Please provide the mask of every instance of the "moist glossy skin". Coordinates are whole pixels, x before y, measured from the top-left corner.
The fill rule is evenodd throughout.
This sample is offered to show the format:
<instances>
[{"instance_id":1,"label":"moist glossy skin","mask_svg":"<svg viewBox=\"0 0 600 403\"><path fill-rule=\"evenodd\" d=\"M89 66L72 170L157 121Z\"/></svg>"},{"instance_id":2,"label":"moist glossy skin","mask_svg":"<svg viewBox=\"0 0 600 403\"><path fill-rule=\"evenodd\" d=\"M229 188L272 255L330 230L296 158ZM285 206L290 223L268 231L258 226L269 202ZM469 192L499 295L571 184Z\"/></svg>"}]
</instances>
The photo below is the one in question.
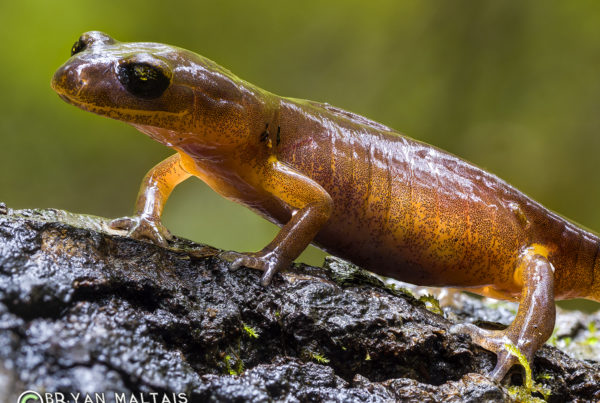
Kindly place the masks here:
<instances>
[{"instance_id":1,"label":"moist glossy skin","mask_svg":"<svg viewBox=\"0 0 600 403\"><path fill-rule=\"evenodd\" d=\"M550 335L554 325L554 298L581 297L600 300L600 264L597 260L600 243L598 236L563 219L493 175L435 147L416 141L380 124L330 105L276 96L242 80L210 60L180 48L151 43L121 43L100 32L88 32L74 45L72 57L55 73L51 85L64 100L90 112L125 121L177 152L154 168L144 177L133 216L114 220L111 226L128 230L129 235L166 245L171 234L159 223L163 207L174 186L193 175L199 177L220 194L250 208L283 228L274 240L260 252L244 254L229 251L223 255L237 265L264 270L263 282L266 286L277 271L286 268L312 242L331 253L350 260L374 272L417 284L468 288L483 295L520 301L519 312L510 327L502 331L486 331L471 325L456 325L452 331L470 334L474 341L498 354L498 363L491 376L500 380L517 360L504 347L507 342L516 344L529 360Z\"/></svg>"}]
</instances>

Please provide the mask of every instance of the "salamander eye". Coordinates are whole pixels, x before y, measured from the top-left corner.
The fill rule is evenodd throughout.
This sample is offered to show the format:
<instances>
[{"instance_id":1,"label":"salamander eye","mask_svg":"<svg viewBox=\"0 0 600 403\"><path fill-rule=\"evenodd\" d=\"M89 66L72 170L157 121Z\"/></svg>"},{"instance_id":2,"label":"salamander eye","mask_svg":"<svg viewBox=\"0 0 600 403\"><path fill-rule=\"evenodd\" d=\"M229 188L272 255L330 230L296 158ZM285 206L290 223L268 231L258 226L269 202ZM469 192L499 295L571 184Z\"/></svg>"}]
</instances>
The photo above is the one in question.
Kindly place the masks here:
<instances>
[{"instance_id":1,"label":"salamander eye","mask_svg":"<svg viewBox=\"0 0 600 403\"><path fill-rule=\"evenodd\" d=\"M87 45L81 38L76 42L75 42L71 49L71 56L72 56L84 50L87 46Z\"/></svg>"},{"instance_id":2,"label":"salamander eye","mask_svg":"<svg viewBox=\"0 0 600 403\"><path fill-rule=\"evenodd\" d=\"M132 95L145 99L152 99L160 97L169 86L171 82L171 72L167 69L156 66L147 62L126 62L119 65L117 72L118 78L121 83Z\"/></svg>"}]
</instances>

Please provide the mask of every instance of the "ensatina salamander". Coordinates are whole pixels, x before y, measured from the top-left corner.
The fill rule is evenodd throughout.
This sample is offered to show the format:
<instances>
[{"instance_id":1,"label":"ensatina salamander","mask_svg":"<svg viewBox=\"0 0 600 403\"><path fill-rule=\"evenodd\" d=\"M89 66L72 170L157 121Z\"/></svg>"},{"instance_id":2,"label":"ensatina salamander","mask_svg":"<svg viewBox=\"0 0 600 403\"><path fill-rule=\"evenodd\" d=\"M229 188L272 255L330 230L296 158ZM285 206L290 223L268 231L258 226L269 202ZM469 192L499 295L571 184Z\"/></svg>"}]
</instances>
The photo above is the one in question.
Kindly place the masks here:
<instances>
[{"instance_id":1,"label":"ensatina salamander","mask_svg":"<svg viewBox=\"0 0 600 403\"><path fill-rule=\"evenodd\" d=\"M403 135L383 125L327 104L277 96L245 81L206 58L183 49L156 43L120 43L102 32L85 32L72 48L72 57L55 73L51 86L64 100L83 109L128 123L177 152L150 170L143 180L133 217L114 220L110 226L128 230L129 235L166 245L170 235L160 220L164 204L175 186L192 175L201 179L222 196L243 204L282 228L267 247L256 253L229 252L224 255L237 267L242 266L263 270L262 283L268 284L276 272L289 266L311 242L332 254L345 258L378 274L421 285L461 287L489 297L520 301L517 316L507 329L491 331L467 324L454 325L451 331L469 334L474 342L496 353L499 359L490 376L499 381L518 360L504 346L511 342L529 359L552 333L555 321L555 299L579 297L600 301L599 237L547 209L497 177L449 153Z\"/></svg>"}]
</instances>

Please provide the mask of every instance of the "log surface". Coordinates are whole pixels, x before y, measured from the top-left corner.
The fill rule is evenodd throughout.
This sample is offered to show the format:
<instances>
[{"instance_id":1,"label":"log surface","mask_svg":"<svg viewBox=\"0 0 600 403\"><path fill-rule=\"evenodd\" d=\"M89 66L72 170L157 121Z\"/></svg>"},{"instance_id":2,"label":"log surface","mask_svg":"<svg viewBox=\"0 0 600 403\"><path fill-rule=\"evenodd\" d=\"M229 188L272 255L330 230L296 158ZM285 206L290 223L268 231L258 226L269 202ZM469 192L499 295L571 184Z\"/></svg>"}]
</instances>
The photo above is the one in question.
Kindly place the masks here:
<instances>
[{"instance_id":1,"label":"log surface","mask_svg":"<svg viewBox=\"0 0 600 403\"><path fill-rule=\"evenodd\" d=\"M495 402L512 401L505 385L496 384L484 376L496 364L494 355L470 343L469 337L447 333L452 322L425 309L424 304L409 296L389 288L366 272L336 259L329 259L322 268L298 265L277 276L269 287L259 285L260 273L251 269L229 270L229 263L218 258L218 249L178 239L168 249L118 235L106 228L106 219L53 210L12 210L0 205L0 391L0 401L14 402L23 390L88 393L104 392L111 403L113 393L185 393L189 401L318 401L357 402L402 401ZM534 376L544 373L549 378L539 381L552 389L551 401L600 401L600 363L577 360L547 344L537 353L533 367ZM468 313L483 309L476 300L461 311L456 309L449 317L476 320ZM519 382L520 372L517 366L505 382Z\"/></svg>"}]
</instances>

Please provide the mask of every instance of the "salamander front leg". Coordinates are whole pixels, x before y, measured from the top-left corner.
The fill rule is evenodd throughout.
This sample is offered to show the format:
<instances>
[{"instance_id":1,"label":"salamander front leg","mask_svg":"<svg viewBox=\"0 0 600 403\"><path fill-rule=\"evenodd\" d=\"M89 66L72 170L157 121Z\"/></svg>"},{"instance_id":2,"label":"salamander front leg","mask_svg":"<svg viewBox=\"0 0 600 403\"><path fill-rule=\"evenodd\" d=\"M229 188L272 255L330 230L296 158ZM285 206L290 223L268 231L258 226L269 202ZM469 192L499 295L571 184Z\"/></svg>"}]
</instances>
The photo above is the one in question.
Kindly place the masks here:
<instances>
[{"instance_id":1,"label":"salamander front leg","mask_svg":"<svg viewBox=\"0 0 600 403\"><path fill-rule=\"evenodd\" d=\"M137 198L134 216L115 219L110 224L110 228L128 230L128 236L138 239L144 239L163 246L167 246L167 240L171 239L172 235L162 224L160 219L164 205L175 186L191 176L181 165L180 154L175 154L155 166L147 173L142 182Z\"/></svg>"},{"instance_id":2,"label":"salamander front leg","mask_svg":"<svg viewBox=\"0 0 600 403\"><path fill-rule=\"evenodd\" d=\"M255 253L224 252L221 256L228 260L232 261L232 268L238 268L242 266L258 269L264 271L261 281L263 285L268 285L273 277L279 270L288 268L313 239L331 215L333 203L328 193L318 184L311 179L279 162L271 161L265 170L265 176L264 189L287 205L292 212L291 218L282 228L273 241L260 251Z\"/></svg>"},{"instance_id":3,"label":"salamander front leg","mask_svg":"<svg viewBox=\"0 0 600 403\"><path fill-rule=\"evenodd\" d=\"M505 344L512 343L517 347L531 364L535 352L541 347L550 336L553 330L555 321L554 288L554 275L552 266L546 257L536 254L524 255L516 274L520 272L523 283L519 307L516 317L509 327L504 330L498 331L485 330L471 324L461 324L455 325L449 330L453 333L464 333L470 335L474 343L497 354L497 365L489 375L496 381L500 381L514 364L518 363L518 359L506 350Z\"/></svg>"}]
</instances>

